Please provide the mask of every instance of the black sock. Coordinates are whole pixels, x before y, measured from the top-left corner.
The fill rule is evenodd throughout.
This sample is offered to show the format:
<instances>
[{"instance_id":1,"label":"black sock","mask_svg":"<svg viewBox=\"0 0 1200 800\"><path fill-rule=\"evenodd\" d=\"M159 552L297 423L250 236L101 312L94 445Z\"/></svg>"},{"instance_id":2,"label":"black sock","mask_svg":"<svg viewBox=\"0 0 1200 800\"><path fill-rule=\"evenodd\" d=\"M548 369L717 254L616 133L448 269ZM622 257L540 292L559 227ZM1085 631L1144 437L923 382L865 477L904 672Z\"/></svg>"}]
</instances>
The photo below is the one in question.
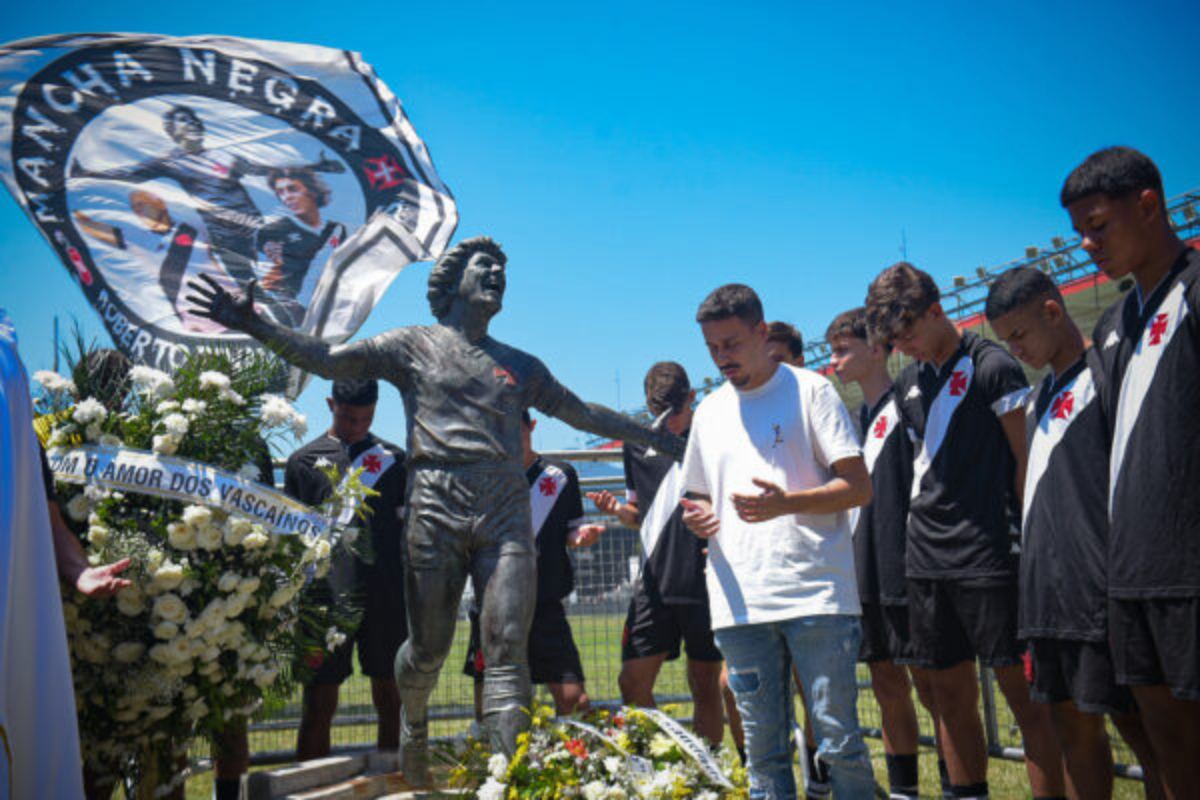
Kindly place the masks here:
<instances>
[{"instance_id":1,"label":"black sock","mask_svg":"<svg viewBox=\"0 0 1200 800\"><path fill-rule=\"evenodd\" d=\"M954 797L951 791L951 782L946 761L940 757L938 760L938 766L943 800Z\"/></svg>"},{"instance_id":2,"label":"black sock","mask_svg":"<svg viewBox=\"0 0 1200 800\"><path fill-rule=\"evenodd\" d=\"M808 775L814 780L820 783L828 783L830 779L828 767L816 758L818 749L819 748L805 744L805 754L807 762Z\"/></svg>"},{"instance_id":3,"label":"black sock","mask_svg":"<svg viewBox=\"0 0 1200 800\"><path fill-rule=\"evenodd\" d=\"M238 800L240 791L240 779L236 778L228 779L223 779L219 778L214 780L215 796L216 800Z\"/></svg>"},{"instance_id":4,"label":"black sock","mask_svg":"<svg viewBox=\"0 0 1200 800\"><path fill-rule=\"evenodd\" d=\"M984 781L979 783L968 785L951 785L952 796L958 800L987 800L989 795L988 782Z\"/></svg>"},{"instance_id":5,"label":"black sock","mask_svg":"<svg viewBox=\"0 0 1200 800\"><path fill-rule=\"evenodd\" d=\"M747 765L747 760L745 748L741 746L737 746L736 748L740 761L743 766Z\"/></svg>"},{"instance_id":6,"label":"black sock","mask_svg":"<svg viewBox=\"0 0 1200 800\"><path fill-rule=\"evenodd\" d=\"M1059 795L1054 796L1035 796L1033 800L1067 800L1066 796Z\"/></svg>"},{"instance_id":7,"label":"black sock","mask_svg":"<svg viewBox=\"0 0 1200 800\"><path fill-rule=\"evenodd\" d=\"M915 798L919 796L918 758L916 754L895 755L885 755L889 784L890 796L892 800Z\"/></svg>"}]
</instances>

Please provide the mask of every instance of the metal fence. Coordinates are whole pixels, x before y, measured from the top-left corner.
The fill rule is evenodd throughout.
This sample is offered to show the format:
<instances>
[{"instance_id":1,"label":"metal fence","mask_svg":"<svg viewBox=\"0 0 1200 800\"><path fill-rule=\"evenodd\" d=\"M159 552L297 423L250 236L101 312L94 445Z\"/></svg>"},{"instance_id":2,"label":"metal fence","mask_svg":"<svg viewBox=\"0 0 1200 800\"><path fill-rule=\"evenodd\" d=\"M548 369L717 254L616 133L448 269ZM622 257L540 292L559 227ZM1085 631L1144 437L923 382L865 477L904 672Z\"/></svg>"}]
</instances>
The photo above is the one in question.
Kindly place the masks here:
<instances>
[{"instance_id":1,"label":"metal fence","mask_svg":"<svg viewBox=\"0 0 1200 800\"><path fill-rule=\"evenodd\" d=\"M576 571L576 590L567 603L568 615L583 662L588 694L594 704L619 704L620 643L624 618L641 558L638 533L610 520L609 530L594 547L571 552ZM469 729L474 713L472 680L463 674L468 634L464 603L460 608L453 645L430 704L431 737L449 737ZM339 708L333 723L334 752L348 752L374 748L376 718L371 699L369 680L357 673L342 686ZM252 764L286 763L293 760L300 714L299 692L283 706L264 711L250 724ZM1022 761L1023 750L1019 731L989 669L980 671L980 707L991 757ZM545 453L549 457L573 462L580 473L584 490L623 490L619 448ZM656 685L655 698L682 720L692 716L684 659L665 663ZM881 719L865 666L859 665L859 719L868 737L881 738ZM1141 771L1124 741L1112 730L1117 776L1140 780ZM918 705L922 745L934 747L933 724L927 713ZM200 768L207 765L207 753L193 753ZM540 687L537 698L549 704L549 695ZM596 513L590 502L585 501L590 516Z\"/></svg>"}]
</instances>

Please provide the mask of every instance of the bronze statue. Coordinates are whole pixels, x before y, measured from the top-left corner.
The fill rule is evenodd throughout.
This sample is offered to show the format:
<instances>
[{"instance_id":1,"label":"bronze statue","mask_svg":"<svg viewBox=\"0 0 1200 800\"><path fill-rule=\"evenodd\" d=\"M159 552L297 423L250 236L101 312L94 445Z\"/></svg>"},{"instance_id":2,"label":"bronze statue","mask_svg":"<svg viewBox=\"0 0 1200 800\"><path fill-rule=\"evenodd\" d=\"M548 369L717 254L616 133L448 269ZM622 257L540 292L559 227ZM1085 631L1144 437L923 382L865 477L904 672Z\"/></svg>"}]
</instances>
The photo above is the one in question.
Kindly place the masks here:
<instances>
[{"instance_id":1,"label":"bronze statue","mask_svg":"<svg viewBox=\"0 0 1200 800\"><path fill-rule=\"evenodd\" d=\"M452 641L456 613L468 573L481 600L482 648L487 665L483 694L484 722L493 745L512 755L517 734L527 726L531 689L526 653L528 631L534 610L536 549L521 448L521 414L529 406L590 433L642 443L681 458L684 441L668 432L649 429L606 407L585 403L558 382L540 360L488 336L489 321L500 310L505 287L506 254L488 237L464 240L442 256L430 273L427 294L437 325L399 327L366 340L337 346L275 325L253 311L254 282L236 297L203 276L207 284L189 283L198 314L257 338L292 364L326 378L375 378L390 381L400 392L406 412L409 461L405 578L410 636L397 655L396 672L402 699L401 755L406 780L415 785L427 785L427 701Z\"/></svg>"}]
</instances>

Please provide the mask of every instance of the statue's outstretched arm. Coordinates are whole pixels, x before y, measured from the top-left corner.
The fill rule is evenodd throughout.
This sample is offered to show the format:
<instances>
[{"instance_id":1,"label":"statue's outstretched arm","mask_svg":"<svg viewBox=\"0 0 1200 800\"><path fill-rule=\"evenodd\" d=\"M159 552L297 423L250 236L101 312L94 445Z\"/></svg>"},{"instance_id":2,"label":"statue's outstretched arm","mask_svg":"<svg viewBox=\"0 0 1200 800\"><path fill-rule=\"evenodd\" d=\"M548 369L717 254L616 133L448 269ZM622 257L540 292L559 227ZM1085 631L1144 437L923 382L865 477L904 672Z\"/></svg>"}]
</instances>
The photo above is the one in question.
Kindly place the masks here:
<instances>
[{"instance_id":1,"label":"statue's outstretched arm","mask_svg":"<svg viewBox=\"0 0 1200 800\"><path fill-rule=\"evenodd\" d=\"M246 333L261 342L287 362L301 369L331 380L354 378L365 379L382 377L384 365L381 359L371 358L370 349L361 342L344 345L332 345L320 339L276 325L260 316L253 308L255 281L250 281L240 295L231 294L205 274L199 278L205 283L190 280L187 285L193 293L185 299L192 304L191 313L209 318L228 328Z\"/></svg>"},{"instance_id":2,"label":"statue's outstretched arm","mask_svg":"<svg viewBox=\"0 0 1200 800\"><path fill-rule=\"evenodd\" d=\"M685 440L665 430L652 429L637 422L631 418L599 404L584 402L572 393L567 391L565 398L551 414L577 429L605 437L644 444L678 460L682 459L685 449Z\"/></svg>"}]
</instances>

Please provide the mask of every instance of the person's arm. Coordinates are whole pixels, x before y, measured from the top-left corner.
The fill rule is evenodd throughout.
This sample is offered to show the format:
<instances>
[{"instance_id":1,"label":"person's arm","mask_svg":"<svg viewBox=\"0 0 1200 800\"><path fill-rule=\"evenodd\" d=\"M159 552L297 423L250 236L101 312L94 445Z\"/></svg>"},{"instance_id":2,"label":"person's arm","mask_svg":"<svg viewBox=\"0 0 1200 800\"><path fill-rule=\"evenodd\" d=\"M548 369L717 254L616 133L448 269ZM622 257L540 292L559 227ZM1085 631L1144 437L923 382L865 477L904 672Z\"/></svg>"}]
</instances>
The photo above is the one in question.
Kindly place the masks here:
<instances>
[{"instance_id":1,"label":"person's arm","mask_svg":"<svg viewBox=\"0 0 1200 800\"><path fill-rule=\"evenodd\" d=\"M598 492L588 492L587 496L601 512L618 518L621 523L627 527L638 528L640 513L635 503L621 503L609 490L602 490Z\"/></svg>"},{"instance_id":2,"label":"person's arm","mask_svg":"<svg viewBox=\"0 0 1200 800\"><path fill-rule=\"evenodd\" d=\"M861 456L841 459L830 466L835 476L824 484L810 489L787 491L772 482L757 478L751 479L762 491L757 495L733 494L732 498L739 517L745 522L760 522L788 514L831 514L870 503L872 495L872 485L869 473Z\"/></svg>"},{"instance_id":3,"label":"person's arm","mask_svg":"<svg viewBox=\"0 0 1200 800\"><path fill-rule=\"evenodd\" d=\"M78 159L74 159L71 164L69 177L103 179L134 183L142 182L161 176L160 159L152 159L127 166L100 170L91 170L84 167Z\"/></svg>"},{"instance_id":4,"label":"person's arm","mask_svg":"<svg viewBox=\"0 0 1200 800\"><path fill-rule=\"evenodd\" d=\"M255 281L250 281L239 297L228 292L207 275L200 274L203 284L190 280L187 285L194 293L185 299L192 304L192 313L215 321L227 328L246 333L262 343L290 364L330 380L388 378L389 371L397 366L394 359L381 357L374 345L376 340L365 340L349 344L332 345L318 338L279 326L260 316L253 308Z\"/></svg>"},{"instance_id":5,"label":"person's arm","mask_svg":"<svg viewBox=\"0 0 1200 800\"><path fill-rule=\"evenodd\" d=\"M1014 489L1018 501L1023 501L1023 497L1027 460L1027 446L1026 439L1027 433L1025 411L1023 406L998 417L1013 455L1015 464Z\"/></svg>"},{"instance_id":6,"label":"person's arm","mask_svg":"<svg viewBox=\"0 0 1200 800\"><path fill-rule=\"evenodd\" d=\"M702 495L694 495L690 498L686 497L681 499L680 503L684 510L682 520L687 528L695 535L703 539L708 539L719 533L720 525L719 518L715 515L710 497Z\"/></svg>"},{"instance_id":7,"label":"person's arm","mask_svg":"<svg viewBox=\"0 0 1200 800\"><path fill-rule=\"evenodd\" d=\"M81 544L67 526L57 502L49 501L48 505L57 570L61 578L72 585L81 593L87 596L109 596L132 584L129 580L118 577L132 562L127 558L111 564L93 567L89 565Z\"/></svg>"}]
</instances>

